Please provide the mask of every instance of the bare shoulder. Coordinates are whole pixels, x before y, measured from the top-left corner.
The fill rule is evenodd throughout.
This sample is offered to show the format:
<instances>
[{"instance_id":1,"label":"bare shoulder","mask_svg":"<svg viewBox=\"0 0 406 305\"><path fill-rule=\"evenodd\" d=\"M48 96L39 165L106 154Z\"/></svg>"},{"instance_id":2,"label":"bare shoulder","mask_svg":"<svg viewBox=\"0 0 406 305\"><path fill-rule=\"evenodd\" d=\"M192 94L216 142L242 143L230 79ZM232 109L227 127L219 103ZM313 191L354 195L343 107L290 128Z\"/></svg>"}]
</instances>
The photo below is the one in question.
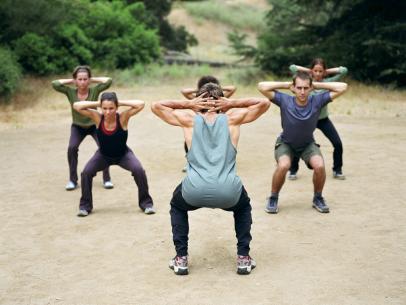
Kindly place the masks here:
<instances>
[{"instance_id":1,"label":"bare shoulder","mask_svg":"<svg viewBox=\"0 0 406 305\"><path fill-rule=\"evenodd\" d=\"M183 127L189 127L193 126L194 117L196 116L196 113L193 111L189 109L175 109L173 112L173 114L179 122Z\"/></svg>"},{"instance_id":2,"label":"bare shoulder","mask_svg":"<svg viewBox=\"0 0 406 305\"><path fill-rule=\"evenodd\" d=\"M229 125L240 125L242 119L249 111L249 109L245 108L232 108L225 113L228 119Z\"/></svg>"}]
</instances>

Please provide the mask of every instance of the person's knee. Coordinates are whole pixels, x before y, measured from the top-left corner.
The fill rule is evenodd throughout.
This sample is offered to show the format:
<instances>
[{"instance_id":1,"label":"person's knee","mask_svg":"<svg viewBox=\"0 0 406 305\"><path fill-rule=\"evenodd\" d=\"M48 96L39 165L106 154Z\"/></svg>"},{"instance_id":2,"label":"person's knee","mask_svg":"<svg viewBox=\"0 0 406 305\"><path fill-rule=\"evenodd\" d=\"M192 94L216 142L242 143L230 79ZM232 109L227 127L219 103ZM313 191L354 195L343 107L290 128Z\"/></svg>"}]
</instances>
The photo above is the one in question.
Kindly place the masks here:
<instances>
[{"instance_id":1,"label":"person's knee","mask_svg":"<svg viewBox=\"0 0 406 305\"><path fill-rule=\"evenodd\" d=\"M96 172L93 168L89 167L85 167L82 172L81 175L83 178L88 177L92 178L93 177L96 175L97 171Z\"/></svg>"},{"instance_id":2,"label":"person's knee","mask_svg":"<svg viewBox=\"0 0 406 305\"><path fill-rule=\"evenodd\" d=\"M289 157L287 156L281 156L283 157L279 158L277 165L278 169L282 170L287 172L291 166L291 161Z\"/></svg>"},{"instance_id":3,"label":"person's knee","mask_svg":"<svg viewBox=\"0 0 406 305\"><path fill-rule=\"evenodd\" d=\"M311 157L310 162L311 166L315 172L323 172L325 169L324 161L322 157L317 155Z\"/></svg>"},{"instance_id":4,"label":"person's knee","mask_svg":"<svg viewBox=\"0 0 406 305\"><path fill-rule=\"evenodd\" d=\"M145 171L143 167L139 164L133 164L130 169L130 170L132 174L132 176L134 176L145 175Z\"/></svg>"}]
</instances>

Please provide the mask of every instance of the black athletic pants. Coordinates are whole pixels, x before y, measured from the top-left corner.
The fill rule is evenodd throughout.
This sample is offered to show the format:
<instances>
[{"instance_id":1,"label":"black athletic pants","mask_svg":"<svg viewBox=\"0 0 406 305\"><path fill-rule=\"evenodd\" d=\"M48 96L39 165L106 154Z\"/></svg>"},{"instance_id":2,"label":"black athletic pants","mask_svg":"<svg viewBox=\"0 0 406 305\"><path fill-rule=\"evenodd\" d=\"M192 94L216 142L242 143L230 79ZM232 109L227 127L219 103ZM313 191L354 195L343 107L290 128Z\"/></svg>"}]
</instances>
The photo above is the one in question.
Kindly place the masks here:
<instances>
[{"instance_id":1,"label":"black athletic pants","mask_svg":"<svg viewBox=\"0 0 406 305\"><path fill-rule=\"evenodd\" d=\"M188 253L188 236L189 230L188 215L188 211L195 210L199 208L189 205L182 196L182 186L181 184L177 186L174 192L170 203L171 207L170 211L173 237L173 241L176 249L177 256L186 256ZM234 214L235 229L237 240L237 254L245 256L249 255L250 246L249 245L252 238L250 233L252 221L250 200L244 187L243 188L239 201L235 206L223 210L228 211L232 211Z\"/></svg>"}]
</instances>

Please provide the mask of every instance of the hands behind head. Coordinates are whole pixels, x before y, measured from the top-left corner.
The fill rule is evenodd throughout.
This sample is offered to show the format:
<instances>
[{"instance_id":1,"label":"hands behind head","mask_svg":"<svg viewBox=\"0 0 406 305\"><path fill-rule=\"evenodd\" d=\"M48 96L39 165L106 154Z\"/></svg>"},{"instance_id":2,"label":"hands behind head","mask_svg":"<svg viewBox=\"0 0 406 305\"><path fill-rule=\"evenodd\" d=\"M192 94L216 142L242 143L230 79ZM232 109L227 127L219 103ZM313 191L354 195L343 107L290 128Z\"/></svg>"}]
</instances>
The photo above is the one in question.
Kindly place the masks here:
<instances>
[{"instance_id":1,"label":"hands behind head","mask_svg":"<svg viewBox=\"0 0 406 305\"><path fill-rule=\"evenodd\" d=\"M191 109L197 112L216 112L220 111L221 112L225 112L232 108L232 103L230 99L223 97L218 98L218 99L211 97L205 97L207 94L207 92L190 101L191 105L190 109Z\"/></svg>"}]
</instances>

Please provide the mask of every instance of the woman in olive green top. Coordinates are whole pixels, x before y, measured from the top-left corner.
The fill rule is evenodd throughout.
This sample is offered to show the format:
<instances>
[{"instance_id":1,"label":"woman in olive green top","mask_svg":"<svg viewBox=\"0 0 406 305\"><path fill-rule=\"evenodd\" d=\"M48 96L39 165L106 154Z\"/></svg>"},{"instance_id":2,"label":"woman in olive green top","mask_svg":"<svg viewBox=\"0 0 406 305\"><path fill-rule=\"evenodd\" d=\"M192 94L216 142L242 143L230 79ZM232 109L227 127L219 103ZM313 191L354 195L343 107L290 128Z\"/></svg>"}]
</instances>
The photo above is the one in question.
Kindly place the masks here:
<instances>
[{"instance_id":1,"label":"woman in olive green top","mask_svg":"<svg viewBox=\"0 0 406 305\"><path fill-rule=\"evenodd\" d=\"M91 71L89 66L79 66L74 69L72 79L61 79L53 81L52 85L55 90L66 95L69 101L71 107L72 119L71 132L68 149L68 160L70 176L69 181L65 188L68 190L75 190L78 186L77 166L78 162L78 149L80 144L87 135L91 135L98 145L96 134L96 127L93 121L77 112L73 107L73 104L78 101L88 100L91 101L97 100L100 93L110 87L113 79L106 77L91 77ZM103 171L103 184L106 189L110 189L114 187L111 181L108 168ZM96 86L90 87L90 83L96 83ZM69 85L73 85L73 87L67 86Z\"/></svg>"},{"instance_id":2,"label":"woman in olive green top","mask_svg":"<svg viewBox=\"0 0 406 305\"><path fill-rule=\"evenodd\" d=\"M343 146L338 133L328 115L327 104L321 110L317 126L329 140L332 144L334 148L333 157L333 177L340 180L344 180L345 176L342 171L343 161L342 154L343 156ZM315 58L312 62L310 68L308 68L296 65L291 65L289 68L294 75L299 71L306 72L311 75L314 81L321 82L333 82L337 81L342 77L347 74L348 71L346 67L327 68L325 61L320 58ZM290 169L288 179L292 180L296 180L297 176L296 174L299 168L299 159L294 158ZM323 92L325 90L315 90L310 94L318 94Z\"/></svg>"}]
</instances>

